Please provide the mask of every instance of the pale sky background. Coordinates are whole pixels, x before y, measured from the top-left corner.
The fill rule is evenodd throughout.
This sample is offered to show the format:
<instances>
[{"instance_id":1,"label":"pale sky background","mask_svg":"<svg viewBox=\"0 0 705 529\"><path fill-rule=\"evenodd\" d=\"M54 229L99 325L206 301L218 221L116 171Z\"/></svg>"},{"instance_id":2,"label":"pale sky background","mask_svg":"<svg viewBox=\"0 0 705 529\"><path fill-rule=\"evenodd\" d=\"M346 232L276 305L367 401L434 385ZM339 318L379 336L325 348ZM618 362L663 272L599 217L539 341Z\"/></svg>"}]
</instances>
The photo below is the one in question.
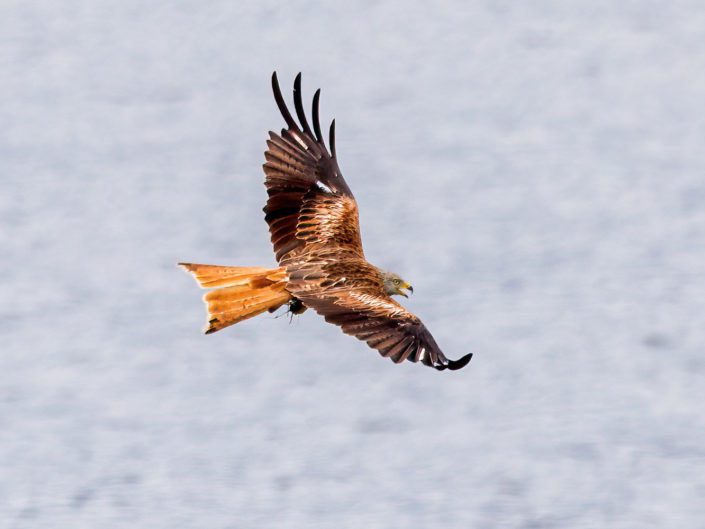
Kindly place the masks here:
<instances>
[{"instance_id":1,"label":"pale sky background","mask_svg":"<svg viewBox=\"0 0 705 529\"><path fill-rule=\"evenodd\" d=\"M0 5L0 351L0 527L15 528L495 528L705 528L705 332L703 302L705 283L705 5L701 2L490 1L317 3L306 2L4 0ZM261 209L265 199L261 167L267 131L282 127L268 82L276 68L287 96L299 70L307 99L321 86L321 119L336 118L339 164L359 203L365 251L371 262L405 276L416 290L405 306L422 318L448 356L476 353L466 370L444 374L410 363L395 365L309 311L293 321L266 315L208 337L200 334L205 314L196 284L174 265L178 260L259 267L275 265Z\"/></svg>"}]
</instances>

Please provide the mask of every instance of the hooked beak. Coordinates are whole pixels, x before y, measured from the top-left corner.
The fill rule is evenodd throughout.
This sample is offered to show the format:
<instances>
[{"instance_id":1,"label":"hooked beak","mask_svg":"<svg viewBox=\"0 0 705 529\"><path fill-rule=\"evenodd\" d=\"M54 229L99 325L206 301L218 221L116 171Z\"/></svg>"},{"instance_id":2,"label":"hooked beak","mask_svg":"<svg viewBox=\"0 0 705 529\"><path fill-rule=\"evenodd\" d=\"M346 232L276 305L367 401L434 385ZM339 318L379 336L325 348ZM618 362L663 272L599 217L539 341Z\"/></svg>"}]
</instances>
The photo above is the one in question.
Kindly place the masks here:
<instances>
[{"instance_id":1,"label":"hooked beak","mask_svg":"<svg viewBox=\"0 0 705 529\"><path fill-rule=\"evenodd\" d=\"M413 294L413 287L408 283L406 283L406 284L400 287L399 290L399 294L407 298L408 298L407 294L402 291L402 290L406 289L407 290L412 294Z\"/></svg>"}]
</instances>

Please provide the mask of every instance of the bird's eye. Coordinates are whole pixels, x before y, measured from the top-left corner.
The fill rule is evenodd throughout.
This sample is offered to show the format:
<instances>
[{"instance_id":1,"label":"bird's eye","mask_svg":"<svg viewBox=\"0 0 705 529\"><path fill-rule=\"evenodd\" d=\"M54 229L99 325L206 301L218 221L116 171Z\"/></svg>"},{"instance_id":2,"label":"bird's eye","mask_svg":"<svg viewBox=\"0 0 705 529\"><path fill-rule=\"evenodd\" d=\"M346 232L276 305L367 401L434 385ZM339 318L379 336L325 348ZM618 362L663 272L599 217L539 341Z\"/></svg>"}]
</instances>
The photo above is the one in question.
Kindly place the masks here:
<instances>
[{"instance_id":1,"label":"bird's eye","mask_svg":"<svg viewBox=\"0 0 705 529\"><path fill-rule=\"evenodd\" d=\"M400 280L398 279L394 279L393 281L396 285L400 284Z\"/></svg>"}]
</instances>

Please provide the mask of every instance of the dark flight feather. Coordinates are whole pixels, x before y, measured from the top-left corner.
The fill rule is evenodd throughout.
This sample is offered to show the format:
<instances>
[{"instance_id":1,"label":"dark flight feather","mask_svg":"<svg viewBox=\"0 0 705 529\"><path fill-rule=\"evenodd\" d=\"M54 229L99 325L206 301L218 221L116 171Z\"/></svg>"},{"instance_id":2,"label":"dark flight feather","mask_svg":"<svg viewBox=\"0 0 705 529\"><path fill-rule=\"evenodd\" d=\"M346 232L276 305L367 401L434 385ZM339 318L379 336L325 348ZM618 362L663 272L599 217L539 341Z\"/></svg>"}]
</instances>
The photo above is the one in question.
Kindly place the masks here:
<instances>
[{"instance_id":1,"label":"dark flight feather","mask_svg":"<svg viewBox=\"0 0 705 529\"><path fill-rule=\"evenodd\" d=\"M329 322L339 326L345 333L356 337L395 362L407 360L422 363L440 370L461 368L471 359L471 353L455 361L446 358L428 330L418 318L393 300L385 292L382 271L365 261L360 234L357 204L338 166L335 145L335 119L331 124L329 134L330 153L326 147L321 132L319 113L320 88L314 93L312 105L312 129L305 115L302 99L301 74L297 75L294 84L294 106L299 124L294 119L285 104L275 72L272 77L272 87L276 103L288 128L279 135L270 132L264 164L265 182L269 198L264 209L277 259L288 275L287 291L295 298L322 315Z\"/></svg>"}]
</instances>

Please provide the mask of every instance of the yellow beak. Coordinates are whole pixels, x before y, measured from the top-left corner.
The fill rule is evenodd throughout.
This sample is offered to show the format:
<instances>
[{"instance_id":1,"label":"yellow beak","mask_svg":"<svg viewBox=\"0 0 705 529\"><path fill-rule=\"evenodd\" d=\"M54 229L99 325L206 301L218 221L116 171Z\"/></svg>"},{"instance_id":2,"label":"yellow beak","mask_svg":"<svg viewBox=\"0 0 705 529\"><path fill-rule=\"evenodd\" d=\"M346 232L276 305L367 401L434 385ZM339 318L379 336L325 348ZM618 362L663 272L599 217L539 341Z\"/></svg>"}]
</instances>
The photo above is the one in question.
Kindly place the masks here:
<instances>
[{"instance_id":1,"label":"yellow beak","mask_svg":"<svg viewBox=\"0 0 705 529\"><path fill-rule=\"evenodd\" d=\"M411 294L413 294L413 288L409 283L405 283L405 284L399 287L398 293L403 296L408 298L408 296L402 290L406 289L407 291L408 289Z\"/></svg>"}]
</instances>

